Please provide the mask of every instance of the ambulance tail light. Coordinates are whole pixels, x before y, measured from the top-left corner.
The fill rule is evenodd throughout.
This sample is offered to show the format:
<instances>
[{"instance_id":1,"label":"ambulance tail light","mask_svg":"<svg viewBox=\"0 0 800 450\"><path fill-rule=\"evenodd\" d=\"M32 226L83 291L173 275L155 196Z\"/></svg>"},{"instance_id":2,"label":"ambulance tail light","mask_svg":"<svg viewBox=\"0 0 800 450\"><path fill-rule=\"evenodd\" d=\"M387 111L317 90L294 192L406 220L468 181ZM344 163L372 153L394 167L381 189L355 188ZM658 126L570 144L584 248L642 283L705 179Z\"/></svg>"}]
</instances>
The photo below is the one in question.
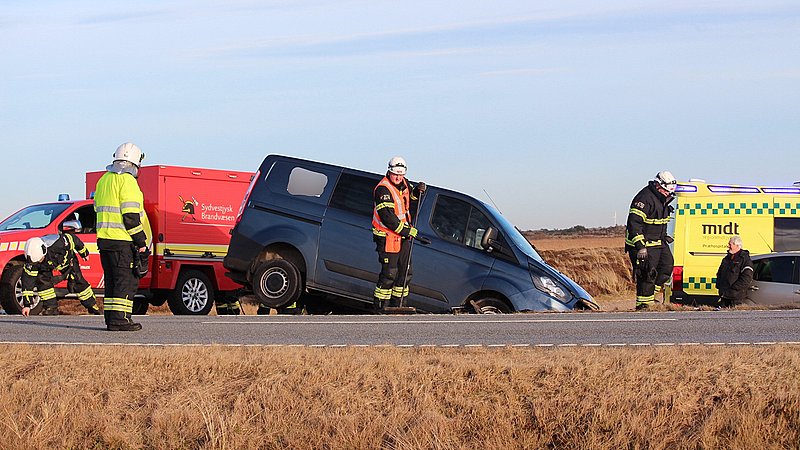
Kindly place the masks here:
<instances>
[{"instance_id":1,"label":"ambulance tail light","mask_svg":"<svg viewBox=\"0 0 800 450\"><path fill-rule=\"evenodd\" d=\"M676 266L673 268L672 279L672 291L683 291L683 266Z\"/></svg>"},{"instance_id":2,"label":"ambulance tail light","mask_svg":"<svg viewBox=\"0 0 800 450\"><path fill-rule=\"evenodd\" d=\"M242 214L252 192L254 185L258 179L260 175L260 169L252 177L249 185L246 191L242 202L239 209L235 222L234 228L236 227L241 219Z\"/></svg>"}]
</instances>

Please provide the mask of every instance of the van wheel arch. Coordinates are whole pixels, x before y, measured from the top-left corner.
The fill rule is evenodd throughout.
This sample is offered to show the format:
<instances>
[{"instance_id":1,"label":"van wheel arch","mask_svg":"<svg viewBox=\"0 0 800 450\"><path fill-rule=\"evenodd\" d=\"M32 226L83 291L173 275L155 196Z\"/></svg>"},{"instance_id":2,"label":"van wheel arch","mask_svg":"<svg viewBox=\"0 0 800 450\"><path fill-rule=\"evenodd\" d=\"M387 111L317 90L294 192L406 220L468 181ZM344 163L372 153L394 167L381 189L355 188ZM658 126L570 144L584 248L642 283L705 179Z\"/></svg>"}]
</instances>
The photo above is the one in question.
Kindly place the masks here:
<instances>
[{"instance_id":1,"label":"van wheel arch","mask_svg":"<svg viewBox=\"0 0 800 450\"><path fill-rule=\"evenodd\" d=\"M466 303L466 307L475 313L482 314L502 314L513 313L514 309L510 302L501 293L485 291L487 292L479 292L471 296Z\"/></svg>"}]
</instances>

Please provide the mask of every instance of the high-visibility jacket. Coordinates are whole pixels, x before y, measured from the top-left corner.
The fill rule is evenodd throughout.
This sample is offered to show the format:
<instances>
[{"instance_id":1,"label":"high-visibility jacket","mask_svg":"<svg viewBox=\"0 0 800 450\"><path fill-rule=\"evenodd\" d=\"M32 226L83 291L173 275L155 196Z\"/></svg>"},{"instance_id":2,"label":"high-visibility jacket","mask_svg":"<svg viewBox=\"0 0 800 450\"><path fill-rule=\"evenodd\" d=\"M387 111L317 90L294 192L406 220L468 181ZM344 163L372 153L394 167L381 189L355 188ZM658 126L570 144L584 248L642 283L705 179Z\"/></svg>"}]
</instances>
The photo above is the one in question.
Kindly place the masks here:
<instances>
[{"instance_id":1,"label":"high-visibility jacket","mask_svg":"<svg viewBox=\"0 0 800 450\"><path fill-rule=\"evenodd\" d=\"M106 172L100 179L96 185L94 204L97 215L97 239L103 239L132 242L138 247L146 246L150 238L151 232L149 222L143 207L143 195L135 178L130 173L122 173Z\"/></svg>"},{"instance_id":2,"label":"high-visibility jacket","mask_svg":"<svg viewBox=\"0 0 800 450\"><path fill-rule=\"evenodd\" d=\"M411 220L409 208L410 204L410 191L407 181L403 179L404 188L400 189L385 177L377 184L374 190L375 203L372 222L374 235L386 238L386 251L390 253L396 253L400 251L401 242L403 237L407 237L411 231ZM386 215L383 210L389 211L391 207L391 215ZM397 219L396 224L390 222L395 222L393 218ZM387 218L382 220L381 215ZM385 220L391 223L384 223Z\"/></svg>"},{"instance_id":3,"label":"high-visibility jacket","mask_svg":"<svg viewBox=\"0 0 800 450\"><path fill-rule=\"evenodd\" d=\"M655 180L651 182L645 187L633 198L627 220L625 244L627 250L640 249L646 247L661 247L666 244L665 239L672 209L669 203L672 199L671 195L666 197L659 192Z\"/></svg>"}]
</instances>

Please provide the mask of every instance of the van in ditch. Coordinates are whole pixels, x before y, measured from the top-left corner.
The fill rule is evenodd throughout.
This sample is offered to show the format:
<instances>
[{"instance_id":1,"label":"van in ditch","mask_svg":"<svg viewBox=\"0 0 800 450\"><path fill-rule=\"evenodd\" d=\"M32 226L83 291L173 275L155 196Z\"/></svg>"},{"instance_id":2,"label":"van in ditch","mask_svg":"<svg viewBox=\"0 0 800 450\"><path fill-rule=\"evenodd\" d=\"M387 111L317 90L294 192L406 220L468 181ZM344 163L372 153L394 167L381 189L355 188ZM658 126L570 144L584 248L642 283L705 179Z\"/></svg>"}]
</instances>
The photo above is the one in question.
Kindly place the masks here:
<instances>
[{"instance_id":1,"label":"van in ditch","mask_svg":"<svg viewBox=\"0 0 800 450\"><path fill-rule=\"evenodd\" d=\"M800 186L774 187L718 184L697 180L678 182L674 215L669 225L669 234L675 238L672 247L674 258L674 265L671 290L667 292L670 301L682 304L715 304L719 296L716 287L716 273L722 259L727 254L727 243L732 236L738 235L742 238L744 246L752 256L769 253L800 250Z\"/></svg>"},{"instance_id":2,"label":"van in ditch","mask_svg":"<svg viewBox=\"0 0 800 450\"><path fill-rule=\"evenodd\" d=\"M295 302L303 293L316 294L305 297L325 300L324 304L347 309L369 310L372 306L372 297L380 266L372 237L373 189L384 175L285 156L271 155L266 157L254 177L242 203L223 264L230 279L252 289L263 306L278 309ZM589 294L576 283L547 264L515 227L490 205L462 193L430 185L421 201L415 224L421 236L430 239L429 245L415 240L412 247L413 272L406 304L420 311L435 313L458 312L501 313L550 310L599 309Z\"/></svg>"}]
</instances>

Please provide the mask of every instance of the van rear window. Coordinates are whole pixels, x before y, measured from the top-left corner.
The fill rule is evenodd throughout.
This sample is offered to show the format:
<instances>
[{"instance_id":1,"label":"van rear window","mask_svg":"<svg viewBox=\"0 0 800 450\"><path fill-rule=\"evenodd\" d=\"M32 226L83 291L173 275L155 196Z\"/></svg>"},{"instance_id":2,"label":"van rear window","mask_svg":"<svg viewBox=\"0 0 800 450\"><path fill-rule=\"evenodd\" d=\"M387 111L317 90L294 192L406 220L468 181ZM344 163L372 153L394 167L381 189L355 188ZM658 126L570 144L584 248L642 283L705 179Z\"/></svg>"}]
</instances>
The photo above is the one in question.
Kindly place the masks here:
<instances>
[{"instance_id":1,"label":"van rear window","mask_svg":"<svg viewBox=\"0 0 800 450\"><path fill-rule=\"evenodd\" d=\"M800 218L794 218L776 217L774 220L774 239L775 247L774 251L778 252L785 251L800 250Z\"/></svg>"},{"instance_id":2,"label":"van rear window","mask_svg":"<svg viewBox=\"0 0 800 450\"><path fill-rule=\"evenodd\" d=\"M287 192L292 195L320 197L323 193L328 180L327 176L321 173L315 172L299 167L294 167L290 173L287 188Z\"/></svg>"}]
</instances>

